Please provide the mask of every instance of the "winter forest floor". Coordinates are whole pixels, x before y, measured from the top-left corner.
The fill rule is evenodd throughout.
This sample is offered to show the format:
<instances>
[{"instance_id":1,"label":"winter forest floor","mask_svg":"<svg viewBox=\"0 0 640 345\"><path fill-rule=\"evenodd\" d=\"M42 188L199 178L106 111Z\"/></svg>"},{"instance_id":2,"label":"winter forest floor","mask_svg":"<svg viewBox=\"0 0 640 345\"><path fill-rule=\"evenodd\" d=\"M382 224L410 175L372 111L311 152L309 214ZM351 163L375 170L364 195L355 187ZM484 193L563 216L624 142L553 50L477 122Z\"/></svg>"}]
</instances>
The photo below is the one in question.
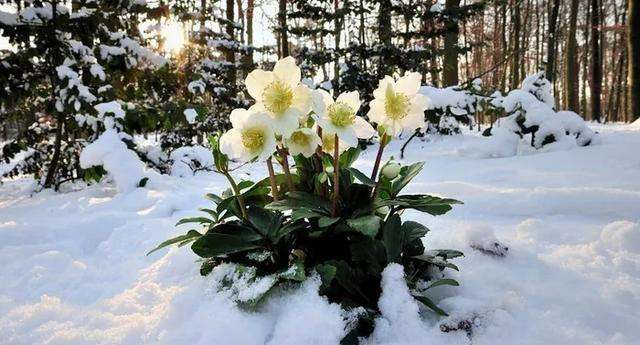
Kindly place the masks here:
<instances>
[{"instance_id":1,"label":"winter forest floor","mask_svg":"<svg viewBox=\"0 0 640 345\"><path fill-rule=\"evenodd\" d=\"M442 286L430 291L450 316L441 319L428 312L418 315L398 284L387 282L383 315L373 336L362 343L379 344L564 344L637 344L640 337L640 135L640 125L591 125L601 133L601 145L551 152L526 152L510 158L478 158L477 145L484 139L474 134L411 142L404 161L427 161L424 171L407 190L452 197L465 202L440 218L408 213L432 229L425 239L427 248L461 249L467 256L454 261L461 270L452 274L461 287ZM196 256L186 248L163 250L148 257L144 253L169 237L186 232L187 224L175 229L177 219L198 214L197 208L209 204L202 196L208 192L219 192L227 186L222 176L205 172L189 179L165 176L132 192L119 195L109 182L59 193L47 191L31 195L32 179L5 180L0 190L0 344L336 344L343 335L344 322L340 310L317 295L317 281L311 279L300 288L274 297L258 312L243 312L211 288L211 277L200 278ZM496 240L509 247L506 258L491 257L468 247L471 242ZM440 324L457 325L460 320L472 320L470 332L441 332ZM244 166L239 174L255 179L264 174L262 166ZM371 148L357 164L369 172L375 153ZM386 153L398 156L401 142L395 142Z\"/></svg>"}]
</instances>

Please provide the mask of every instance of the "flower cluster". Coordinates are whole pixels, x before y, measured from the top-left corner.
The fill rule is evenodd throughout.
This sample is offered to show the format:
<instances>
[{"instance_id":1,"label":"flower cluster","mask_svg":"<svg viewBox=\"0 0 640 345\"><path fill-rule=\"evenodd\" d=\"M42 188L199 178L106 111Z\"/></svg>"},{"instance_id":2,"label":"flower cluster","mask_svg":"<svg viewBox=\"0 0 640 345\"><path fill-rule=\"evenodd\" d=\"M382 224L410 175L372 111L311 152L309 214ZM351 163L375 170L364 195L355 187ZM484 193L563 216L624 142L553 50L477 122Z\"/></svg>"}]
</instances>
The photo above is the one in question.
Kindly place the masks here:
<instances>
[{"instance_id":1,"label":"flower cluster","mask_svg":"<svg viewBox=\"0 0 640 345\"><path fill-rule=\"evenodd\" d=\"M420 76L412 72L397 80L387 77L380 81L367 115L376 125L376 129L358 114L362 102L358 92L345 92L334 98L325 91L309 89L300 82L300 70L290 56L279 61L273 71L256 70L247 75L246 86L256 103L250 109L236 109L229 115L233 128L221 136L211 136L210 141L216 167L229 181L230 188L219 195L207 194L216 207L202 210L207 216L182 219L178 224L199 223L203 232L194 229L162 243L152 251L174 244L181 246L191 244L191 250L202 259L201 274L206 275L215 269L220 283L215 288L228 291L239 306L256 307L273 289L299 283L315 274L322 278L319 293L344 307L358 309L358 321L351 324L342 343L369 335L378 310L382 272L390 264L402 264L406 274L405 279L412 296L423 305L440 315L447 315L427 295L431 287L445 285L457 286L457 281L444 277L444 269L458 269L449 260L463 255L460 251L445 249L426 250L423 237L430 230L418 222L401 220L404 211L409 209L435 216L444 214L460 201L424 194L402 194L403 190L421 171L423 162L402 166L395 162L380 163L384 148L393 137L423 126L427 100L417 92L420 85ZM259 181L235 181L229 170L229 158L241 161L266 161L269 176ZM359 154L358 139L368 139L377 135L381 144L370 176L352 166ZM282 166L282 174L275 174L273 164L274 160ZM241 293L250 285L252 293Z\"/></svg>"},{"instance_id":2,"label":"flower cluster","mask_svg":"<svg viewBox=\"0 0 640 345\"><path fill-rule=\"evenodd\" d=\"M277 151L287 152L294 156L300 154L306 157L312 156L321 150L332 155L337 146L339 154L351 147L356 147L359 139L368 139L376 136L376 130L362 117L356 115L361 107L360 96L357 91L345 92L334 98L325 90L311 90L301 82L301 72L292 57L286 57L276 63L273 71L255 70L248 75L245 82L249 95L257 102L248 109L235 109L231 115L232 129L223 135L220 140L220 150L232 159L243 161L264 160L269 158ZM388 75L380 81L367 115L377 125L383 147L388 140L404 131L411 132L424 125L424 112L427 107L427 98L417 92L420 86L420 73L408 73L403 77L395 80Z\"/></svg>"}]
</instances>

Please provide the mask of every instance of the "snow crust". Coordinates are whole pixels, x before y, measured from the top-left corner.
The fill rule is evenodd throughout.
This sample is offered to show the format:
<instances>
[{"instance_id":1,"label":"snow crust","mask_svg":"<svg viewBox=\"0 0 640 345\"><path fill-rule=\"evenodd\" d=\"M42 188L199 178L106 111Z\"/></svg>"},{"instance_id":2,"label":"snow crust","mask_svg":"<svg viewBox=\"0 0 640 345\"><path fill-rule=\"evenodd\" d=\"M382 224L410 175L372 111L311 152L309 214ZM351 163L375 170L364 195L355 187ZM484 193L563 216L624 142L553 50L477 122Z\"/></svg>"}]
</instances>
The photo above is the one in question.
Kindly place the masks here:
<instances>
[{"instance_id":1,"label":"snow crust","mask_svg":"<svg viewBox=\"0 0 640 345\"><path fill-rule=\"evenodd\" d=\"M466 202L440 218L406 211L406 219L422 222L431 229L425 240L427 249L449 248L464 251L465 257L454 260L460 271L446 273L460 282L460 287L439 286L427 292L450 316L441 319L414 302L402 282L402 270L394 264L385 270L376 332L361 344L510 345L562 344L567 345L635 345L640 337L640 173L640 130L630 125L589 125L603 137L601 145L546 152L539 150L504 158L482 158L461 153L461 149L486 140L475 133L411 141L406 152L406 162L426 161L425 169L406 190L456 198ZM188 231L188 224L174 228L177 219L198 215L198 207L212 207L202 194L221 191L228 185L220 174L205 172L183 178L168 175L158 176L146 188L134 188L144 172L132 155L115 131L106 131L83 155L83 165L104 164L116 184L106 180L82 189L32 193L33 179L3 180L0 195L0 344L272 344L338 344L350 315L317 294L319 281L314 277L300 287L279 291L257 311L240 310L226 294L217 292L215 276L199 277L197 257L185 248L168 248L148 257L143 254L168 238ZM497 242L509 247L506 257L496 257L471 248L472 244ZM261 179L266 173L262 165L248 165L233 172L239 178ZM356 166L366 172L372 168L376 146L362 154ZM391 142L384 155L399 157L400 141ZM451 327L468 322L469 330L441 332L441 326Z\"/></svg>"}]
</instances>

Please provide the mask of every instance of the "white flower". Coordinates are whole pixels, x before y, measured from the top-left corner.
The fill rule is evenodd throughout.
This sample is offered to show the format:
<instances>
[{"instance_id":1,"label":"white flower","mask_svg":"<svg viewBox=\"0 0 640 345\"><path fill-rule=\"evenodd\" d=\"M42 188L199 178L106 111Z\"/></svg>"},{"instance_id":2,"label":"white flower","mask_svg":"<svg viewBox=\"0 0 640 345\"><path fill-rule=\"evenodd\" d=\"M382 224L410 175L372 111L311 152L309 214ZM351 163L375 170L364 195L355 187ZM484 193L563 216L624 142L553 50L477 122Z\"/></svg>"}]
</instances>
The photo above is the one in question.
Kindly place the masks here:
<instances>
[{"instance_id":1,"label":"white flower","mask_svg":"<svg viewBox=\"0 0 640 345\"><path fill-rule=\"evenodd\" d=\"M322 133L321 143L321 147L322 151L330 155L334 156L335 140L335 133L323 130ZM338 150L340 154L347 150L351 146L347 145L344 141L339 138L338 143Z\"/></svg>"},{"instance_id":2,"label":"white flower","mask_svg":"<svg viewBox=\"0 0 640 345\"><path fill-rule=\"evenodd\" d=\"M317 147L321 145L321 140L315 131L310 128L300 128L292 133L289 138L285 140L286 145L291 155L294 156L301 154L306 157L312 156L316 152Z\"/></svg>"},{"instance_id":3,"label":"white flower","mask_svg":"<svg viewBox=\"0 0 640 345\"><path fill-rule=\"evenodd\" d=\"M236 109L231 112L230 118L233 128L220 137L220 151L233 159L237 159L246 162L255 159L264 160L271 156L276 149L276 141L273 129L271 125L271 119L266 113L251 113L244 109Z\"/></svg>"},{"instance_id":4,"label":"white flower","mask_svg":"<svg viewBox=\"0 0 640 345\"><path fill-rule=\"evenodd\" d=\"M392 77L387 76L379 82L379 87L373 92L374 98L370 103L370 109L367 115L371 121L376 122L379 126L383 126L387 134L394 136L399 135L403 130L412 131L424 125L424 112L428 105L426 96L418 93L421 77L419 73L414 72L405 74L405 76L395 81Z\"/></svg>"},{"instance_id":5,"label":"white flower","mask_svg":"<svg viewBox=\"0 0 640 345\"><path fill-rule=\"evenodd\" d=\"M273 119L272 123L275 133L284 137L289 137L293 131L299 127L299 119L305 117L310 110L310 91L307 86L300 83L302 73L292 57L287 57L278 61L272 71L266 71L257 69L249 73L245 81L248 93L256 100L256 104L249 109L253 112L265 112Z\"/></svg>"},{"instance_id":6,"label":"white flower","mask_svg":"<svg viewBox=\"0 0 640 345\"><path fill-rule=\"evenodd\" d=\"M372 126L364 119L356 115L361 103L357 91L341 93L335 101L325 90L315 90L312 94L312 106L315 113L318 118L318 125L322 128L324 132L337 134L341 141L348 147L353 147L357 146L358 138L371 138L376 133Z\"/></svg>"}]
</instances>

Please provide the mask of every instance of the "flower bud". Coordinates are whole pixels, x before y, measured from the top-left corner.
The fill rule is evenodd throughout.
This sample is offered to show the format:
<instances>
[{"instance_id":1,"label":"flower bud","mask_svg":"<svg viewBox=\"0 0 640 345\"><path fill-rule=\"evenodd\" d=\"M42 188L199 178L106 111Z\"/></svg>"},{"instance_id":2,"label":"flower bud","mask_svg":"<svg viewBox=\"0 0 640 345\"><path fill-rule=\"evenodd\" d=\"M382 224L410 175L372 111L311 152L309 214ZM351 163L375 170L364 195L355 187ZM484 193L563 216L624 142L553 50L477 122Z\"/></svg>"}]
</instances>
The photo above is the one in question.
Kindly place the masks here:
<instances>
[{"instance_id":1,"label":"flower bud","mask_svg":"<svg viewBox=\"0 0 640 345\"><path fill-rule=\"evenodd\" d=\"M384 176L389 179L393 179L398 176L399 173L401 168L400 164L396 163L389 163L383 167L382 172L383 176Z\"/></svg>"}]
</instances>

